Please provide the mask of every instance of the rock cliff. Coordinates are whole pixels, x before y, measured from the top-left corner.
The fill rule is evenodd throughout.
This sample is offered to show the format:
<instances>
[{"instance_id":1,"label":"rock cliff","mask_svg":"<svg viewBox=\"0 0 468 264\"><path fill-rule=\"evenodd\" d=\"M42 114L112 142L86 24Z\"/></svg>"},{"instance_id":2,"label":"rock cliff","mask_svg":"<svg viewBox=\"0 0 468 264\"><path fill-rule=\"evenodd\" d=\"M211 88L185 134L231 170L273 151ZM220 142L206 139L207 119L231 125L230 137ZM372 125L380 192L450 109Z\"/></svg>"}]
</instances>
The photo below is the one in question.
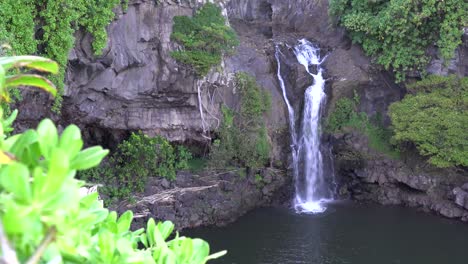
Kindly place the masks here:
<instances>
[{"instance_id":1,"label":"rock cliff","mask_svg":"<svg viewBox=\"0 0 468 264\"><path fill-rule=\"evenodd\" d=\"M144 227L149 217L159 220L169 220L173 222L178 230L194 227L212 225L222 226L232 222L250 210L276 202L280 201L285 198L283 190L285 185L290 184L285 182L284 172L272 169L266 169L261 172L262 178L256 178L252 175L243 175L242 170L235 170L215 173L211 172L198 174L193 174L186 172L179 172L176 179L173 183L163 179L152 178L146 188L145 193L137 195L135 203L122 202L117 209L121 213L129 209L135 213L135 220L133 228Z\"/></svg>"},{"instance_id":2,"label":"rock cliff","mask_svg":"<svg viewBox=\"0 0 468 264\"><path fill-rule=\"evenodd\" d=\"M432 167L415 153L405 153L398 159L393 159L370 148L366 137L355 131L349 131L343 134L334 135L334 154L337 174L341 177L340 194L360 201L372 201L387 205L403 205L420 209L424 211L437 213L446 217L468 221L468 194L466 172L462 169L439 169Z\"/></svg>"},{"instance_id":3,"label":"rock cliff","mask_svg":"<svg viewBox=\"0 0 468 264\"><path fill-rule=\"evenodd\" d=\"M403 205L442 215L446 217L468 221L468 187L467 168L439 169L430 166L417 152L403 153L401 159L393 159L372 149L369 145L367 138L358 132L351 130L346 133L336 134L331 139L335 161L336 172L341 181L341 192L357 200L373 201L384 204ZM356 89L361 99L359 110L372 115L379 113L385 114L389 105L405 94L404 90L395 85L390 85L394 82L383 71L379 75L383 77L380 85L371 85L378 83L373 82L369 85L362 85L361 81L348 83L344 82L343 86L335 87L332 92L338 97L342 96L341 91L350 93L350 89ZM454 74L461 76L468 76L468 35L466 29L462 44L456 51L452 60L447 65L443 65L435 52L433 58L428 68L428 73L441 75ZM355 75L366 80L361 68ZM330 72L340 71L339 68L329 68ZM339 59L343 62L343 56ZM369 65L365 63L360 65Z\"/></svg>"},{"instance_id":4,"label":"rock cliff","mask_svg":"<svg viewBox=\"0 0 468 264\"><path fill-rule=\"evenodd\" d=\"M116 10L117 18L108 27L108 44L102 56L96 57L91 50L91 36L80 31L76 32L76 44L69 57L62 115L54 117L64 125L75 122L83 129L89 143L111 146L127 136L128 132L139 130L151 135L162 135L171 140L193 144L207 144L211 131L215 130L221 119L220 105L235 106L240 102L233 81L234 73L244 71L254 76L262 87L271 93L273 108L267 119L268 133L273 146L272 160L287 167L289 155L289 142L287 112L276 77L275 44L279 45L282 51L283 73L295 109L302 108L302 96L309 79L303 67L296 62L291 48L299 38L306 38L319 45L327 56L325 64L327 79L328 109L333 109L336 99L345 96L352 96L355 90L361 97L360 110L372 115L376 113L386 113L389 104L402 98L405 92L404 88L394 84L393 75L374 66L359 47L352 44L343 30L332 26L328 11L328 1L314 0L237 0L215 1L223 7L224 13L239 36L240 44L233 56L224 58L222 65L210 72L206 78L198 80L191 71L176 62L169 54L179 47L170 40L174 15L192 15L195 9L205 2L200 0L129 0L129 7L127 11ZM372 200L387 204L405 204L435 211L450 217L467 218L468 189L460 172L454 172L448 181L444 172L434 172L416 171L404 161L393 161L369 151L361 136L349 132L329 140L333 147L336 160L336 170L347 190L354 198ZM34 126L39 119L49 115L44 104L48 99L42 95L28 94L20 107L19 128ZM429 72L444 74L454 72L464 76L468 72L466 34L465 42L448 68L442 65L435 54ZM355 158L356 153L370 155ZM191 221L187 226L195 225Z\"/></svg>"}]
</instances>

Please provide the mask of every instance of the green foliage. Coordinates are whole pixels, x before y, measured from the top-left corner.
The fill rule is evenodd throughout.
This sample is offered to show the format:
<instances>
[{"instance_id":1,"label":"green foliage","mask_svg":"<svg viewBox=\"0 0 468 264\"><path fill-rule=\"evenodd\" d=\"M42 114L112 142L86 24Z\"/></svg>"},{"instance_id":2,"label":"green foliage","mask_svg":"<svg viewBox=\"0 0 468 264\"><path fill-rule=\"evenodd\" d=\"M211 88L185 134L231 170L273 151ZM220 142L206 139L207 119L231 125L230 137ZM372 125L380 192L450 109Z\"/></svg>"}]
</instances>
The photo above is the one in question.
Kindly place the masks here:
<instances>
[{"instance_id":1,"label":"green foliage","mask_svg":"<svg viewBox=\"0 0 468 264\"><path fill-rule=\"evenodd\" d=\"M104 209L96 194L83 195L80 190L84 183L73 178L77 170L84 170L97 165L108 152L99 147L80 150L83 144L79 129L73 125L66 128L60 137L57 133L57 129L50 120L43 120L36 130L29 130L21 134L0 141L2 157L8 155L2 162L0 169L0 205L4 210L0 211L0 216L6 234L21 263L35 259L39 260L30 263L48 263L53 260L62 263L198 263L204 263L215 256L209 257L209 245L200 239L192 239L178 236L166 242L175 227L171 222L156 223L151 219L148 223L146 231L142 229L134 232L129 230L134 215L129 211L117 218L117 213ZM46 248L40 252L41 247Z\"/></svg>"},{"instance_id":2,"label":"green foliage","mask_svg":"<svg viewBox=\"0 0 468 264\"><path fill-rule=\"evenodd\" d=\"M377 58L377 62L387 69L393 68L397 75L398 80L404 80L406 72L413 70L423 71L429 60L427 53L427 48L436 43L443 58L447 60L452 58L456 47L461 44L462 28L467 25L468 11L468 3L464 0L422 0L418 1L396 0L375 0L371 1L353 0L331 0L330 5L330 13L338 19L339 24L345 27L349 32L353 41L362 45L367 54Z\"/></svg>"},{"instance_id":3,"label":"green foliage","mask_svg":"<svg viewBox=\"0 0 468 264\"><path fill-rule=\"evenodd\" d=\"M236 76L236 85L240 92L241 100L239 111L235 111L226 107L222 108L224 120L219 133L219 139L214 142L210 155L212 166L217 167L225 167L229 165L233 165L257 169L265 165L269 161L270 147L267 131L264 119L264 115L268 112L271 107L271 99L269 94L264 92L257 84L255 78L245 73L238 73Z\"/></svg>"},{"instance_id":4,"label":"green foliage","mask_svg":"<svg viewBox=\"0 0 468 264\"><path fill-rule=\"evenodd\" d=\"M256 175L255 173L254 180L257 187L258 188L262 188L265 184L263 180L263 177L259 174L257 173Z\"/></svg>"},{"instance_id":5,"label":"green foliage","mask_svg":"<svg viewBox=\"0 0 468 264\"><path fill-rule=\"evenodd\" d=\"M342 127L346 126L351 120L355 119L356 112L354 107L356 107L355 102L348 98L344 97L345 98L341 98L336 102L334 110L329 116L326 123L326 129L331 132L339 131Z\"/></svg>"},{"instance_id":6,"label":"green foliage","mask_svg":"<svg viewBox=\"0 0 468 264\"><path fill-rule=\"evenodd\" d=\"M8 101L10 97L10 91L15 89L19 86L25 85L42 89L54 95L57 93L56 89L50 81L43 77L37 74L12 74L12 72L18 72L20 68L56 74L58 71L58 64L48 59L34 56L17 56L15 57L0 57L0 93L2 100Z\"/></svg>"},{"instance_id":7,"label":"green foliage","mask_svg":"<svg viewBox=\"0 0 468 264\"><path fill-rule=\"evenodd\" d=\"M196 173L202 172L204 168L206 168L208 161L206 158L194 158L188 161L188 167L191 172Z\"/></svg>"},{"instance_id":8,"label":"green foliage","mask_svg":"<svg viewBox=\"0 0 468 264\"><path fill-rule=\"evenodd\" d=\"M174 24L171 39L178 42L183 46L183 50L173 52L172 56L179 62L189 66L200 76L205 76L213 66L220 65L223 54L232 52L239 43L236 33L227 25L219 7L211 3L205 3L195 14L192 19L185 16L178 16L174 17Z\"/></svg>"},{"instance_id":9,"label":"green foliage","mask_svg":"<svg viewBox=\"0 0 468 264\"><path fill-rule=\"evenodd\" d=\"M175 169L180 170L190 169L189 168L189 161L193 158L192 154L186 147L179 145L180 146L176 146L175 151L176 158L175 165Z\"/></svg>"},{"instance_id":10,"label":"green foliage","mask_svg":"<svg viewBox=\"0 0 468 264\"><path fill-rule=\"evenodd\" d=\"M0 5L0 44L7 43L13 48L8 54L40 54L56 61L60 66L59 74L50 78L57 87L58 91L52 110L60 113L64 83L64 79L68 55L74 44L74 33L78 27L82 27L92 34L94 39L92 44L94 52L99 55L107 42L106 26L115 18L112 9L120 4L120 0L1 0Z\"/></svg>"},{"instance_id":11,"label":"green foliage","mask_svg":"<svg viewBox=\"0 0 468 264\"><path fill-rule=\"evenodd\" d=\"M468 167L468 138L466 137L468 129L468 77L460 78L453 76L446 77L438 76L429 76L429 77L408 87L410 93L402 101L395 103L390 106L390 113L395 133L394 140L399 143L411 142L415 145L421 155L429 157L429 162L438 167L447 167L460 165Z\"/></svg>"},{"instance_id":12,"label":"green foliage","mask_svg":"<svg viewBox=\"0 0 468 264\"><path fill-rule=\"evenodd\" d=\"M152 218L148 221L146 230L129 231L134 214L129 211L118 217L116 212L109 212L98 199L98 193L87 194L82 191L83 181L75 179L76 172L97 166L108 152L100 147L93 147L83 150L83 142L79 128L73 125L69 126L59 135L57 128L50 119L42 120L36 130L31 129L19 134L9 137L3 133L12 130L11 126L14 116L5 119L0 109L0 209L0 238L1 244L0 263L26 263L30 264L45 263L125 263L204 264L209 260L223 256L225 251L209 256L209 245L203 240L176 236L169 240L175 226L171 222L157 223ZM9 79L14 79L18 76L6 76L6 72L13 67L27 67L49 72L56 72L56 65L47 60L41 60L36 57L0 58L0 91L4 94ZM37 76L34 78L41 88L43 79Z\"/></svg>"},{"instance_id":13,"label":"green foliage","mask_svg":"<svg viewBox=\"0 0 468 264\"><path fill-rule=\"evenodd\" d=\"M190 152L183 146L178 146L175 148L164 138L159 136L152 138L140 132L138 133L132 133L129 139L124 141L118 145L117 151L112 155L106 164L98 168L80 173L80 178L101 183L105 185L99 189L105 195L109 197L110 201L118 199L126 199L131 197L133 193L143 191L149 176L158 176L173 180L176 178L176 170L188 169L188 163L192 156Z\"/></svg>"},{"instance_id":14,"label":"green foliage","mask_svg":"<svg viewBox=\"0 0 468 264\"><path fill-rule=\"evenodd\" d=\"M359 104L360 98L355 94L353 99L345 98L347 97L341 98L336 102L334 110L329 115L325 122L326 122L325 129L330 133L335 133L344 131L347 128L355 129L366 135L369 141L369 147L375 150L385 154L390 157L395 159L399 159L399 153L390 143L392 134L390 130L384 127L379 113L375 118L371 119L366 113L362 112L358 113L357 106Z\"/></svg>"}]
</instances>

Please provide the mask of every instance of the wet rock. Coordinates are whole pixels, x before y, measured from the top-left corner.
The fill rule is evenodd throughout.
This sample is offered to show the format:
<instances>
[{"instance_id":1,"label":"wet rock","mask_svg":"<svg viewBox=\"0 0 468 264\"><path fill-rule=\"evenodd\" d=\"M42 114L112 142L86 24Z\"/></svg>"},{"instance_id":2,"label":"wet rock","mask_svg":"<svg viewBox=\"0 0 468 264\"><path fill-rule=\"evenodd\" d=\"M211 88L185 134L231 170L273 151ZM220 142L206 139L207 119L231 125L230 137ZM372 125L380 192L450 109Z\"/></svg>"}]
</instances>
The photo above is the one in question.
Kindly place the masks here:
<instances>
[{"instance_id":1,"label":"wet rock","mask_svg":"<svg viewBox=\"0 0 468 264\"><path fill-rule=\"evenodd\" d=\"M468 28L463 28L464 33L462 37L462 44L455 51L452 59L447 62L443 59L441 57L437 49L431 50L431 55L432 59L427 68L427 72L431 74L441 75L445 76L451 74L455 74L462 77L464 76L468 76Z\"/></svg>"},{"instance_id":2,"label":"wet rock","mask_svg":"<svg viewBox=\"0 0 468 264\"><path fill-rule=\"evenodd\" d=\"M170 188L171 184L170 183L167 179L163 179L161 182L161 186L165 189L166 189Z\"/></svg>"},{"instance_id":3,"label":"wet rock","mask_svg":"<svg viewBox=\"0 0 468 264\"><path fill-rule=\"evenodd\" d=\"M454 191L452 191L455 196L455 203L460 206L466 209L468 209L468 192L466 184L462 187L457 187L452 190Z\"/></svg>"},{"instance_id":4,"label":"wet rock","mask_svg":"<svg viewBox=\"0 0 468 264\"><path fill-rule=\"evenodd\" d=\"M418 208L424 211L437 213L445 217L459 219L466 221L468 213L468 185L462 172L455 170L445 170L433 168L427 164L425 160L418 160L416 154L410 156L410 161L406 162L402 159L392 159L384 154L367 147L366 139L364 135L349 130L345 135L335 135L334 140L334 152L336 171L340 180L340 193L358 200L376 202L386 205L403 205ZM366 157L363 163L348 161L355 159L355 156ZM361 153L350 156L345 153Z\"/></svg>"},{"instance_id":5,"label":"wet rock","mask_svg":"<svg viewBox=\"0 0 468 264\"><path fill-rule=\"evenodd\" d=\"M224 173L208 172L201 175L206 180L202 181L195 180L201 176L182 171L178 176L182 180L177 180L171 188L151 194L139 194L135 196L136 203L132 204L123 202L116 208L120 213L130 209L139 217L132 228L143 227L147 219L151 217L160 220L172 220L178 229L191 228L199 226L216 225L224 225L232 222L250 210L260 206L268 205L274 202L281 190L289 181L287 176L275 170L266 169L264 173L269 175L271 182L260 188L247 177L242 178L238 174L231 172ZM191 179L191 186L181 186L177 184L186 182ZM152 181L153 184L163 185L163 181ZM153 189L162 189L162 185Z\"/></svg>"}]
</instances>

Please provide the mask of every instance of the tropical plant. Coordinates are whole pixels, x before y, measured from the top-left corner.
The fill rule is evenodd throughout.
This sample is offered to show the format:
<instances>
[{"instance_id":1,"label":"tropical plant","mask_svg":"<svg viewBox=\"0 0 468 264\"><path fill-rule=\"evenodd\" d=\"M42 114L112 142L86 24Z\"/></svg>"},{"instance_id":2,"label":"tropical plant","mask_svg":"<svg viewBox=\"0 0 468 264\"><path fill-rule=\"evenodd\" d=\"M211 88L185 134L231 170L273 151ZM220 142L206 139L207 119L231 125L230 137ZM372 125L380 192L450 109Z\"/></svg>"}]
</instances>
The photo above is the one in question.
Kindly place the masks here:
<instances>
[{"instance_id":1,"label":"tropical plant","mask_svg":"<svg viewBox=\"0 0 468 264\"><path fill-rule=\"evenodd\" d=\"M353 99L345 97L338 99L335 104L334 109L329 114L325 122L325 130L330 133L346 132L345 131L350 128L360 132L368 138L369 146L370 147L375 150L385 154L390 157L395 159L399 158L399 153L391 143L392 131L384 126L380 113L371 118L366 112L358 112L358 106L360 102L360 98L355 91Z\"/></svg>"},{"instance_id":2,"label":"tropical plant","mask_svg":"<svg viewBox=\"0 0 468 264\"><path fill-rule=\"evenodd\" d=\"M399 144L412 143L418 150L421 155L429 157L429 162L438 167L463 166L468 167L468 140L467 136L468 126L468 77L461 78L454 76L442 77L444 76L430 76L423 80L412 84L408 86L409 94L401 101L391 105L389 111L395 134L393 138Z\"/></svg>"},{"instance_id":3,"label":"tropical plant","mask_svg":"<svg viewBox=\"0 0 468 264\"><path fill-rule=\"evenodd\" d=\"M220 64L224 53L230 53L239 43L236 33L227 25L219 7L212 3L205 3L195 14L192 19L186 16L178 16L174 17L174 22L173 31L171 38L182 45L183 49L172 53L172 56L179 62L190 66L198 75L202 77L206 75L212 67Z\"/></svg>"},{"instance_id":4,"label":"tropical plant","mask_svg":"<svg viewBox=\"0 0 468 264\"><path fill-rule=\"evenodd\" d=\"M74 33L80 26L93 36L92 48L98 56L107 43L107 36L106 27L115 16L113 8L121 4L121 0L2 0L0 3L0 44L8 43L12 48L7 55L20 54L33 54L42 55L58 62L60 67L57 75L50 78L57 87L58 91L53 108L54 112L59 112L61 106L65 72L69 54L74 45Z\"/></svg>"},{"instance_id":5,"label":"tropical plant","mask_svg":"<svg viewBox=\"0 0 468 264\"><path fill-rule=\"evenodd\" d=\"M268 161L270 157L270 146L264 116L271 108L271 96L257 84L255 78L243 72L236 73L236 87L239 89L241 98L240 109L236 111L225 106L222 108L223 116L223 122L219 132L219 139L213 144L210 156L212 166L217 167L224 167L227 165L233 165L245 167L253 169L257 169L265 165Z\"/></svg>"},{"instance_id":6,"label":"tropical plant","mask_svg":"<svg viewBox=\"0 0 468 264\"><path fill-rule=\"evenodd\" d=\"M153 176L157 176L172 180L176 179L176 170L188 169L188 162L192 157L191 153L183 146L173 147L168 140L160 136L154 137L150 137L140 132L137 133L132 133L128 139L120 143L115 151L107 162L101 166L85 171L79 173L79 178L87 181L96 182L104 185L98 189L110 200L119 200L131 198L132 194L143 191L149 177Z\"/></svg>"},{"instance_id":7,"label":"tropical plant","mask_svg":"<svg viewBox=\"0 0 468 264\"><path fill-rule=\"evenodd\" d=\"M4 118L0 109L0 262L12 264L23 263L143 263L178 264L187 263L200 264L224 254L224 252L209 256L209 246L205 241L183 237L177 235L170 239L174 226L171 222L157 223L150 218L146 230L142 229L135 231L130 230L133 214L129 211L118 217L116 213L105 209L99 200L97 193L87 194L81 191L85 183L75 178L76 171L90 169L98 164L108 152L100 147L93 147L82 150L83 144L79 128L73 125L69 126L59 135L56 126L48 119L42 121L35 130L31 129L13 136L8 136L4 133L11 130L14 117ZM57 64L49 60L36 57L0 57L0 93L4 101L8 96L8 90L17 85L36 86L55 94L55 87L43 77L31 74L7 75L14 68L25 68L47 72L58 72Z\"/></svg>"},{"instance_id":8,"label":"tropical plant","mask_svg":"<svg viewBox=\"0 0 468 264\"><path fill-rule=\"evenodd\" d=\"M378 63L382 65L387 69L391 68L396 72L398 81L404 80L407 71L418 70L424 72L425 67L429 61L428 48L436 43L443 58L449 61L454 55L454 51L461 42L464 27L468 24L468 3L464 0L421 0L417 1L397 0L374 0L370 1L356 0L330 0L330 13L337 19L338 23L347 29L353 41L362 45L367 54L376 57Z\"/></svg>"}]
</instances>

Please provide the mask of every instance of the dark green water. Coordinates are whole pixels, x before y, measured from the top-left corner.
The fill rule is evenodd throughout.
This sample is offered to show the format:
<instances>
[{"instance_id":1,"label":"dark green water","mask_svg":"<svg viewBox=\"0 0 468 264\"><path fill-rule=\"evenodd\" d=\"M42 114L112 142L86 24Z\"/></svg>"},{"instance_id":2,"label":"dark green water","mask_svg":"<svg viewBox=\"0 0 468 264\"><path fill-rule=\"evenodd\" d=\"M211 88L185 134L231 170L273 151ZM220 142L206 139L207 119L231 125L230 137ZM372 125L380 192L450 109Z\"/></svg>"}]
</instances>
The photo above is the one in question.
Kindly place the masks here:
<instances>
[{"instance_id":1,"label":"dark green water","mask_svg":"<svg viewBox=\"0 0 468 264\"><path fill-rule=\"evenodd\" d=\"M281 208L260 209L241 218L235 223L223 228L206 228L188 231L184 235L203 238L209 242L213 251L228 249L228 255L219 260L209 263L236 264L290 264L303 263L326 264L468 264L468 224L449 220L436 216L404 208L372 205L361 205L350 203L332 204L325 213L318 215L299 215L289 210Z\"/></svg>"}]
</instances>

